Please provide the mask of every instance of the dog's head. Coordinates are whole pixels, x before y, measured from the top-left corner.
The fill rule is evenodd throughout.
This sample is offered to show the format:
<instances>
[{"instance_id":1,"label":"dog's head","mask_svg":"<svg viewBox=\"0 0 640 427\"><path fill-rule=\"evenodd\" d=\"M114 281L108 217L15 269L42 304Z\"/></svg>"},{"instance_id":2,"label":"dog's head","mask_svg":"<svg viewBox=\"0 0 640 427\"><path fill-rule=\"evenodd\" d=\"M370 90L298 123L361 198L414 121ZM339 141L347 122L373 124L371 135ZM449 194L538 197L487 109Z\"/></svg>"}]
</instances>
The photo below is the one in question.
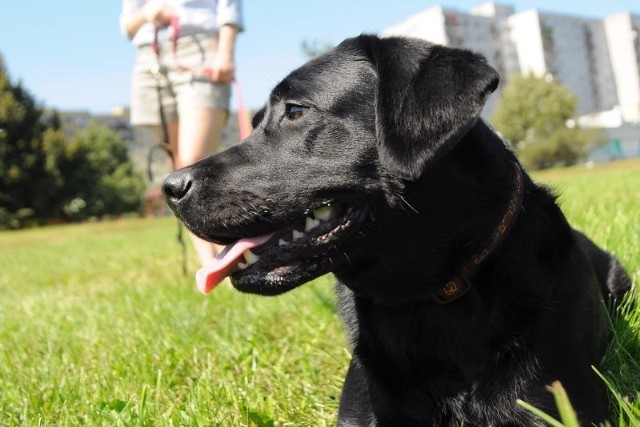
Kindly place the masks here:
<instances>
[{"instance_id":1,"label":"dog's head","mask_svg":"<svg viewBox=\"0 0 640 427\"><path fill-rule=\"evenodd\" d=\"M229 245L223 255L200 272L206 291L227 274L238 289L261 294L280 294L327 272L355 268L364 253L378 250L368 237L392 226L389 212L407 212L402 207L403 192L450 150L474 124L488 96L497 86L498 76L483 57L468 51L434 45L423 41L399 38L380 38L365 35L350 39L294 71L275 87L267 103L254 117L252 134L245 142L173 174L164 182L163 191L171 207L193 233L207 240Z\"/></svg>"}]
</instances>

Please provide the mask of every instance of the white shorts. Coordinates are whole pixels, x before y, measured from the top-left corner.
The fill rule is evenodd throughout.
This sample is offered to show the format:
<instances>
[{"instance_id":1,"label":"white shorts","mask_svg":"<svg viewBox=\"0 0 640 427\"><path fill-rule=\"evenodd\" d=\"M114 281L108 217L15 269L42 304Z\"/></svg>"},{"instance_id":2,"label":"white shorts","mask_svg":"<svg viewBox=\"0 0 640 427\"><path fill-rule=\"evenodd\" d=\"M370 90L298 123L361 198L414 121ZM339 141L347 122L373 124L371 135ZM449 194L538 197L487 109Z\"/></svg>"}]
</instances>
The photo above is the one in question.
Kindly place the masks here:
<instances>
[{"instance_id":1,"label":"white shorts","mask_svg":"<svg viewBox=\"0 0 640 427\"><path fill-rule=\"evenodd\" d=\"M193 108L229 109L231 91L230 84L215 84L200 74L206 64L211 64L218 40L212 36L196 36L179 38L175 55L172 42L160 44L159 48L160 54L156 55L151 46L142 46L138 48L136 61L133 70L131 88L131 124L138 126L152 126L161 124L158 94L162 103L164 116L167 122L175 122L183 112Z\"/></svg>"}]
</instances>

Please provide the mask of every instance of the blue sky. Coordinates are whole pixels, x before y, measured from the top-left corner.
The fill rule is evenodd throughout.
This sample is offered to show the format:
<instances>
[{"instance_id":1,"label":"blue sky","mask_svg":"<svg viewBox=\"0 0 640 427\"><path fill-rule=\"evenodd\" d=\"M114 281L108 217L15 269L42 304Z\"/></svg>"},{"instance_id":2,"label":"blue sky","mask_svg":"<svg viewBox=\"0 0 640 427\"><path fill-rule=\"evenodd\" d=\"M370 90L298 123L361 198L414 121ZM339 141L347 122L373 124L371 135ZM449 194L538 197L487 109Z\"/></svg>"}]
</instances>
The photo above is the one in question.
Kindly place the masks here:
<instances>
[{"instance_id":1,"label":"blue sky","mask_svg":"<svg viewBox=\"0 0 640 427\"><path fill-rule=\"evenodd\" d=\"M118 19L121 3L117 0L1 0L0 5L0 49L12 80L22 82L43 106L65 110L89 110L94 113L102 113L129 103L130 73L134 58L134 48L119 31ZM290 71L305 61L300 45L303 40L337 43L343 39L364 32L374 33L434 4L439 4L465 11L482 1L452 0L439 3L416 0L303 0L296 1L244 0L246 31L240 35L237 54L237 72L247 106L257 108L264 102L271 88ZM581 1L505 1L520 11L535 7L541 10L597 18L625 10L640 14L640 2L635 0Z\"/></svg>"}]
</instances>

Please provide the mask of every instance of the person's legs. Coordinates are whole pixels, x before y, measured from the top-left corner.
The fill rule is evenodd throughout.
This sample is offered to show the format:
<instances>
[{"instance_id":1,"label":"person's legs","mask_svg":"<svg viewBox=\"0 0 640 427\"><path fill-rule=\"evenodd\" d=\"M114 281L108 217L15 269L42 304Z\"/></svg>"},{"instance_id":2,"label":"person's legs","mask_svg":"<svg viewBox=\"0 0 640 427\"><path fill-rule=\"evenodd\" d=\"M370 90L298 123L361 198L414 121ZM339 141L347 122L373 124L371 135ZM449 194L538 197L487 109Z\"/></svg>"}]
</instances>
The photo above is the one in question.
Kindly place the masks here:
<instances>
[{"instance_id":1,"label":"person's legs","mask_svg":"<svg viewBox=\"0 0 640 427\"><path fill-rule=\"evenodd\" d=\"M178 145L179 137L179 123L177 120L166 123L169 141L170 150L173 156L173 163L171 166L176 170L180 168L179 163L178 155L178 151L179 143Z\"/></svg>"},{"instance_id":2,"label":"person's legs","mask_svg":"<svg viewBox=\"0 0 640 427\"><path fill-rule=\"evenodd\" d=\"M212 84L206 77L198 75L197 71L198 67L212 62L212 56L215 52L217 43L216 39L209 36L179 38L177 55L167 55L168 58L188 67L194 66L194 73L177 70L169 74L176 96L178 108L178 117L177 144L173 146L177 169L188 166L217 151L219 147L223 128L227 120L231 89L229 84L224 85ZM221 251L222 247L214 245L192 235L192 240L200 262L205 263Z\"/></svg>"},{"instance_id":3,"label":"person's legs","mask_svg":"<svg viewBox=\"0 0 640 427\"><path fill-rule=\"evenodd\" d=\"M180 113L178 137L179 144L176 152L178 161L177 168L180 168L188 166L203 158L216 152L219 146L223 128L228 114L226 110L205 108L194 108L190 111Z\"/></svg>"},{"instance_id":4,"label":"person's legs","mask_svg":"<svg viewBox=\"0 0 640 427\"><path fill-rule=\"evenodd\" d=\"M179 126L177 126L177 149L174 148L177 169L188 166L203 158L216 152L219 146L223 127L226 121L228 111L223 109L199 108L194 108L180 114ZM214 257L222 248L205 241L192 234L191 237L199 259L202 264Z\"/></svg>"}]
</instances>

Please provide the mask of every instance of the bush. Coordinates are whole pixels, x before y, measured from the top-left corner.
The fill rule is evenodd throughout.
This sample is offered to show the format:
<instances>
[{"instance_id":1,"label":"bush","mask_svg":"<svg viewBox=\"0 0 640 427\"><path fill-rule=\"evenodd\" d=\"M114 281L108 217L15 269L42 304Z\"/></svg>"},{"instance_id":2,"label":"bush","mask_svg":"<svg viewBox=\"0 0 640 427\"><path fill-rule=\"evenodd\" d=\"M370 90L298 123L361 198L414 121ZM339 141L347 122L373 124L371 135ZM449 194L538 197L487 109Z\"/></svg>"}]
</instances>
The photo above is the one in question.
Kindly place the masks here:
<instances>
[{"instance_id":1,"label":"bush","mask_svg":"<svg viewBox=\"0 0 640 427\"><path fill-rule=\"evenodd\" d=\"M492 123L505 139L510 142L524 164L529 168L538 169L575 164L585 159L591 148L603 141L599 131L581 129L575 123L575 110L577 99L569 90L553 79L536 77L532 75L514 77L504 88L497 108L492 118Z\"/></svg>"},{"instance_id":2,"label":"bush","mask_svg":"<svg viewBox=\"0 0 640 427\"><path fill-rule=\"evenodd\" d=\"M141 208L145 185L143 177L134 171L133 163L129 159L126 144L114 133L106 128L92 126L85 131L78 133L60 152L57 148L52 156L62 156L50 162L57 163L57 172L62 178L60 198L55 205L55 211L58 216L67 221L75 221L95 217L102 217L137 211Z\"/></svg>"},{"instance_id":3,"label":"bush","mask_svg":"<svg viewBox=\"0 0 640 427\"><path fill-rule=\"evenodd\" d=\"M543 169L560 166L566 166L573 165L578 163L586 158L590 150L595 144L599 144L602 138L599 132L585 129L570 129L565 127L559 128L549 134L546 138L521 142L516 149L520 159L527 167L534 169Z\"/></svg>"},{"instance_id":4,"label":"bush","mask_svg":"<svg viewBox=\"0 0 640 427\"><path fill-rule=\"evenodd\" d=\"M114 133L106 128L91 127L68 141L61 129L57 114L45 115L42 108L38 106L32 95L19 84L12 84L0 59L0 229L13 229L56 221L72 221L136 211L141 207L144 189L144 181L141 175L135 173L124 142Z\"/></svg>"}]
</instances>

